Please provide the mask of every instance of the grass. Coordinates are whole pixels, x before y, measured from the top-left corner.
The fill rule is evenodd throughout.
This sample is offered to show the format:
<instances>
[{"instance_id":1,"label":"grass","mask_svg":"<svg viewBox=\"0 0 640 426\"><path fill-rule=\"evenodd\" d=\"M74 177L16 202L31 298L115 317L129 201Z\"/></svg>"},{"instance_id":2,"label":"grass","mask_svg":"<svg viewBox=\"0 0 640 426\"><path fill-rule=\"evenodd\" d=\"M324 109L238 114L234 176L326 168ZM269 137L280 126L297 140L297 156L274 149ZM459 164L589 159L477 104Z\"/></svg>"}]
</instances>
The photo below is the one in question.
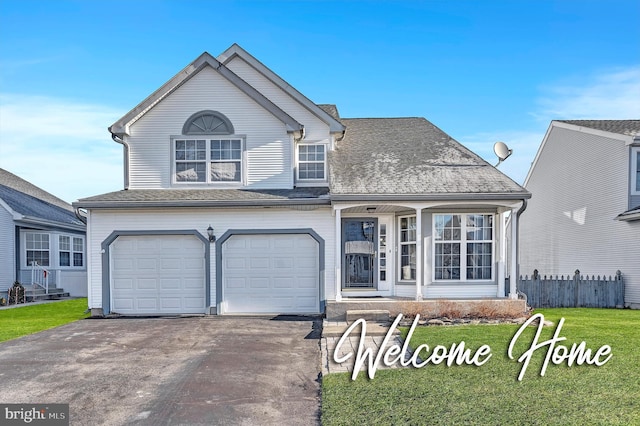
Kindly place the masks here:
<instances>
[{"instance_id":1,"label":"grass","mask_svg":"<svg viewBox=\"0 0 640 426\"><path fill-rule=\"evenodd\" d=\"M364 370L354 382L349 374L332 374L322 378L322 425L379 424L445 425L458 424L560 425L583 424L640 424L640 311L600 309L537 309L556 325L562 316L566 319L560 334L568 339L560 344L567 346L584 341L594 352L603 345L611 345L613 357L601 367L589 365L571 366L549 364L544 377L539 375L546 348L536 351L522 381L516 380L522 366L516 359L530 347L536 329L530 326L518 340L514 352L516 360L507 358L507 349L519 325L486 325L443 327L418 327L410 340L412 348L425 342L432 348L439 344L447 347L463 341L474 350L487 343L492 349L492 358L482 366L428 365L419 369L409 368L377 371L374 379L369 380ZM556 329L555 325L543 330L540 341L549 340Z\"/></svg>"},{"instance_id":2,"label":"grass","mask_svg":"<svg viewBox=\"0 0 640 426\"><path fill-rule=\"evenodd\" d=\"M6 309L0 310L0 342L9 340L35 333L88 317L89 315L84 313L87 309L88 304L86 298L75 299L42 304L32 305L27 304L18 308Z\"/></svg>"}]
</instances>

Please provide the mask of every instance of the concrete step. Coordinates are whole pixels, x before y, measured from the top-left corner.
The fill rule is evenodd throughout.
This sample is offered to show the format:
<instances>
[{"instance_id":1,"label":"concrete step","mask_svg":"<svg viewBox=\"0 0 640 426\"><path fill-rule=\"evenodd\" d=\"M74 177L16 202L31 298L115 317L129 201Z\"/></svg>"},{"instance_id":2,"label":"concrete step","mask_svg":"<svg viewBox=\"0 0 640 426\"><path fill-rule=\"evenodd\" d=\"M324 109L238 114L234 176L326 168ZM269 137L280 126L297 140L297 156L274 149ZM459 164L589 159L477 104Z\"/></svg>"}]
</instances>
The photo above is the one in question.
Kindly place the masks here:
<instances>
[{"instance_id":1,"label":"concrete step","mask_svg":"<svg viewBox=\"0 0 640 426\"><path fill-rule=\"evenodd\" d=\"M49 294L32 294L26 293L26 297L27 301L50 300L58 299L63 298L70 297L70 294L67 292L61 291L63 292L56 292L52 293L50 290Z\"/></svg>"},{"instance_id":2,"label":"concrete step","mask_svg":"<svg viewBox=\"0 0 640 426\"><path fill-rule=\"evenodd\" d=\"M386 323L389 322L390 312L387 310L346 310L346 320L349 324L361 318L367 321L376 322L382 322Z\"/></svg>"},{"instance_id":3,"label":"concrete step","mask_svg":"<svg viewBox=\"0 0 640 426\"><path fill-rule=\"evenodd\" d=\"M349 327L349 324L343 323L328 325L323 325L322 337L341 337ZM366 327L366 336L385 336L389 330L390 324L383 324L375 322L371 323L367 322ZM361 328L362 327L358 326L352 331L351 336L360 336ZM401 333L395 328L392 333L394 335L398 335Z\"/></svg>"}]
</instances>

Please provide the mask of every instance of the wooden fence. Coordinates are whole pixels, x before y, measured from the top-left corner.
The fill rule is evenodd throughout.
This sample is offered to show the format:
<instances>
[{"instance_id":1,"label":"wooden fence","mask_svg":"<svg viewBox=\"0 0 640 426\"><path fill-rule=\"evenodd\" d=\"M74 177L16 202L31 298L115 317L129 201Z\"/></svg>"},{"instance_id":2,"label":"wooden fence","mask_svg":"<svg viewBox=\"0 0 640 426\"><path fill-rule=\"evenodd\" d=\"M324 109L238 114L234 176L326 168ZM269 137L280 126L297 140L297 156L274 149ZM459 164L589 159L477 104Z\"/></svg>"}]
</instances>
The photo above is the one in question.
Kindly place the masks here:
<instances>
[{"instance_id":1,"label":"wooden fence","mask_svg":"<svg viewBox=\"0 0 640 426\"><path fill-rule=\"evenodd\" d=\"M580 271L576 270L573 276L541 277L536 269L530 278L526 275L518 280L517 290L526 295L528 305L535 308L576 307L611 308L622 308L624 304L624 282L621 272L617 271L613 277L599 276L581 276ZM508 285L504 286L508 289Z\"/></svg>"}]
</instances>

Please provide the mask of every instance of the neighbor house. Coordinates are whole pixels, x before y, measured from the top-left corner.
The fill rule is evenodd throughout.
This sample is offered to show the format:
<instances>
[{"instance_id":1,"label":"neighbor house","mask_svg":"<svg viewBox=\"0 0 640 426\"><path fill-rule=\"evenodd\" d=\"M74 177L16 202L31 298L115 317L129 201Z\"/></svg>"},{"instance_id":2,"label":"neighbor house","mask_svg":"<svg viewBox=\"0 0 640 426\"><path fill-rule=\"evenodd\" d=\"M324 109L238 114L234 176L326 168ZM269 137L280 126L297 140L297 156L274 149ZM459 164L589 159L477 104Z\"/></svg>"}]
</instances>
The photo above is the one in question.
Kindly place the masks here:
<instances>
[{"instance_id":1,"label":"neighbor house","mask_svg":"<svg viewBox=\"0 0 640 426\"><path fill-rule=\"evenodd\" d=\"M613 275L620 269L625 283L625 305L640 309L640 120L560 120L551 122L526 179L524 185L533 195L521 217L520 230L520 270L522 275L532 273L535 268L543 275L573 275L576 270L585 275Z\"/></svg>"},{"instance_id":2,"label":"neighbor house","mask_svg":"<svg viewBox=\"0 0 640 426\"><path fill-rule=\"evenodd\" d=\"M77 217L71 205L13 174L0 168L0 296L6 298L8 289L17 281L30 290L26 294L45 293L55 294L68 293L72 296L87 296L87 279L85 223Z\"/></svg>"},{"instance_id":3,"label":"neighbor house","mask_svg":"<svg viewBox=\"0 0 640 426\"><path fill-rule=\"evenodd\" d=\"M385 297L471 299L505 297L505 266L507 254L504 218L519 209L530 193L423 118L340 118L336 106L315 104L235 43L216 58L205 52L109 128L114 141L124 146L124 190L82 199L74 204L88 215L89 306L94 314L165 314L322 313L326 305L354 298ZM515 299L515 285L508 293Z\"/></svg>"}]
</instances>

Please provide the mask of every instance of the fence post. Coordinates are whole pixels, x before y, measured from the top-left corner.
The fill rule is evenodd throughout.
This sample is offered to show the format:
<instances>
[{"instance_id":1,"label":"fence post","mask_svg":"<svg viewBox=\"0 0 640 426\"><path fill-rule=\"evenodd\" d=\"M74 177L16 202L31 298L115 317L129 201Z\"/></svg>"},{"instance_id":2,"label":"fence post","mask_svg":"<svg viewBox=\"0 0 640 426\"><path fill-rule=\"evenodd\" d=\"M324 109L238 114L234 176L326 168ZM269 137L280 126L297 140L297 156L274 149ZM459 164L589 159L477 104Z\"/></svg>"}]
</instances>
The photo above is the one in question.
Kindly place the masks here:
<instances>
[{"instance_id":1,"label":"fence post","mask_svg":"<svg viewBox=\"0 0 640 426\"><path fill-rule=\"evenodd\" d=\"M574 302L575 300L574 306L576 307L580 307L580 298L579 300L580 293L579 289L580 285L580 272L577 268L574 273L573 281L574 283Z\"/></svg>"}]
</instances>

